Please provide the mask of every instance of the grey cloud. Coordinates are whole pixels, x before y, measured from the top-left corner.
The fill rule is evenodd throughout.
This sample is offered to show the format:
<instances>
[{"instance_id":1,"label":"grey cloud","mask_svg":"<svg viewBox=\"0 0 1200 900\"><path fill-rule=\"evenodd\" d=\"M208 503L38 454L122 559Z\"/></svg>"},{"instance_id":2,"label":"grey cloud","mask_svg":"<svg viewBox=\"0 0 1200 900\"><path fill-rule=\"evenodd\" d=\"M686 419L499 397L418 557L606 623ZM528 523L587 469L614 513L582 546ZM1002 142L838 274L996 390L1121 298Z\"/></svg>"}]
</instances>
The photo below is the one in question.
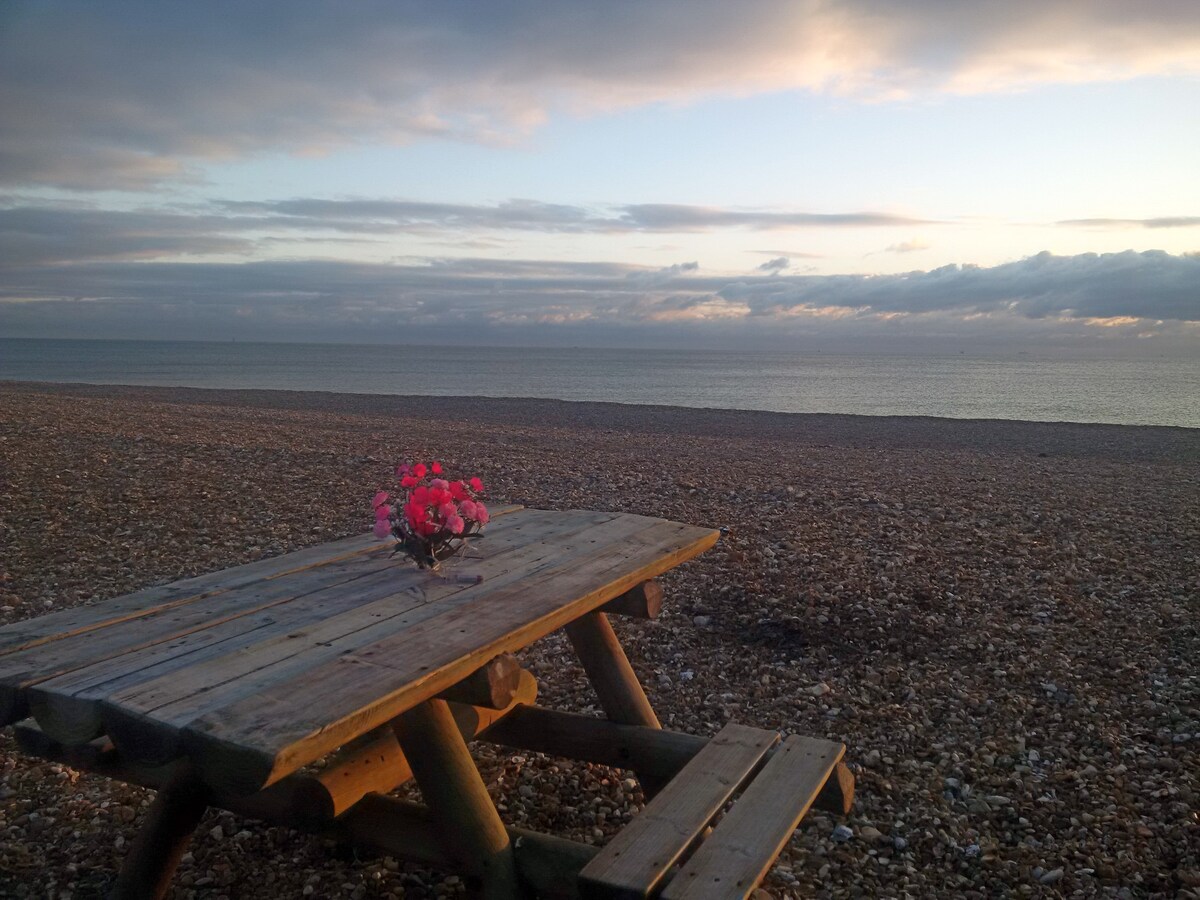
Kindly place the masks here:
<instances>
[{"instance_id":1,"label":"grey cloud","mask_svg":"<svg viewBox=\"0 0 1200 900\"><path fill-rule=\"evenodd\" d=\"M931 91L971 92L1000 90L1041 82L1099 80L1198 70L1200 55L1200 5L1162 0L1136 4L1035 0L948 6L939 0L850 0L836 4L756 0L664 0L660 2L505 4L363 0L350 15L342 4L304 0L275 4L216 0L200 4L137 0L103 5L77 0L13 0L0 6L0 182L53 184L77 189L140 188L194 176L193 163L268 152L320 152L366 142L403 142L432 137L503 143L521 137L559 107L579 111L772 90L806 89L885 97Z\"/></svg>"},{"instance_id":2,"label":"grey cloud","mask_svg":"<svg viewBox=\"0 0 1200 900\"><path fill-rule=\"evenodd\" d=\"M403 201L298 199L272 202L221 202L189 210L155 209L117 210L59 204L0 207L0 266L28 262L67 262L85 260L251 253L259 242L347 241L368 242L375 236L403 233L424 234L443 232L475 236L488 231L527 231L551 233L600 234L685 230L694 232L733 228L802 227L814 217L801 213L756 213L704 207L675 206L673 216L649 216L644 220L630 211L639 207L618 206L608 215L582 207L518 200L492 205L467 205ZM819 217L849 227L877 224L869 213Z\"/></svg>"},{"instance_id":3,"label":"grey cloud","mask_svg":"<svg viewBox=\"0 0 1200 900\"><path fill-rule=\"evenodd\" d=\"M604 262L444 259L418 265L392 265L313 260L234 263L114 262L11 266L0 272L0 333L11 336L95 336L184 337L208 334L318 340L412 340L414 335L458 337L483 343L507 335L538 342L551 334L592 343L607 335L685 334L780 340L798 333L879 334L998 334L1007 329L1024 333L1113 332L1090 326L1091 320L1139 320L1143 329L1160 320L1176 323L1158 330L1195 336L1200 318L1200 256L1131 252L1058 257L1047 253L994 267L950 266L895 276L804 276L776 274L736 278L702 274L692 262L660 270Z\"/></svg>"},{"instance_id":4,"label":"grey cloud","mask_svg":"<svg viewBox=\"0 0 1200 900\"><path fill-rule=\"evenodd\" d=\"M763 263L757 267L760 270L770 272L779 272L785 270L790 267L790 259L786 257L777 257Z\"/></svg>"},{"instance_id":5,"label":"grey cloud","mask_svg":"<svg viewBox=\"0 0 1200 900\"><path fill-rule=\"evenodd\" d=\"M1162 228L1175 228L1200 226L1200 216L1177 216L1175 217L1161 217L1141 219L1099 218L1072 219L1059 221L1057 225L1077 227L1119 228L1140 227L1155 229Z\"/></svg>"},{"instance_id":6,"label":"grey cloud","mask_svg":"<svg viewBox=\"0 0 1200 900\"><path fill-rule=\"evenodd\" d=\"M669 204L640 204L623 207L622 220L641 230L674 231L680 232L705 230L715 227L735 227L759 230L810 227L883 227L927 223L923 220L882 213L868 212L829 214L751 210L740 210Z\"/></svg>"}]
</instances>

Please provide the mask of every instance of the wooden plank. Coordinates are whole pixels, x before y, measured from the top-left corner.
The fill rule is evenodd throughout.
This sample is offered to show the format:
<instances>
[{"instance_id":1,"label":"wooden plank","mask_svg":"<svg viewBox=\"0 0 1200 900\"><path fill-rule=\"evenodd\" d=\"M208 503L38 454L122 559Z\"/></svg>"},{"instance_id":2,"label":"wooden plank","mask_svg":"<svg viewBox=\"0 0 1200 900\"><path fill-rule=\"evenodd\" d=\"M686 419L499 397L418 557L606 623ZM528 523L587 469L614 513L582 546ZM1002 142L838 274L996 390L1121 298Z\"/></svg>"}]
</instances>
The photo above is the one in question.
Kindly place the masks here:
<instances>
[{"instance_id":1,"label":"wooden plank","mask_svg":"<svg viewBox=\"0 0 1200 900\"><path fill-rule=\"evenodd\" d=\"M606 604L603 608L604 613L649 620L657 619L661 612L664 595L661 585L656 581L651 580L638 585Z\"/></svg>"},{"instance_id":2,"label":"wooden plank","mask_svg":"<svg viewBox=\"0 0 1200 900\"><path fill-rule=\"evenodd\" d=\"M451 871L455 864L444 841L440 839L429 809L421 805L395 798L372 795L364 798L361 803L339 820L325 835L351 844L368 846L380 852L415 863ZM506 829L513 848L518 878L527 893L542 900L579 900L577 873L597 852L596 848L569 840L510 826Z\"/></svg>"},{"instance_id":3,"label":"wooden plank","mask_svg":"<svg viewBox=\"0 0 1200 900\"><path fill-rule=\"evenodd\" d=\"M132 843L111 894L112 900L162 900L168 893L172 877L210 800L208 789L187 767L182 767L159 791Z\"/></svg>"},{"instance_id":4,"label":"wooden plank","mask_svg":"<svg viewBox=\"0 0 1200 900\"><path fill-rule=\"evenodd\" d=\"M61 611L0 627L0 656L136 619L158 612L179 607L264 581L296 574L309 569L380 549L383 544L371 534L353 536L222 570L143 589L133 593L94 604ZM503 505L490 510L493 520L521 510L520 505Z\"/></svg>"},{"instance_id":5,"label":"wooden plank","mask_svg":"<svg viewBox=\"0 0 1200 900\"><path fill-rule=\"evenodd\" d=\"M250 797L213 796L212 804L254 818L309 828L329 824L371 793L387 793L412 777L391 727L384 726L339 750L316 776L293 775ZM122 758L109 738L100 738L83 745L65 745L50 738L30 719L14 725L14 734L23 752L125 782L157 789L167 782L178 764L156 767L140 766ZM472 740L509 715L536 701L537 687L533 674L522 670L520 685L511 705L502 710L449 703L451 714L465 740Z\"/></svg>"},{"instance_id":6,"label":"wooden plank","mask_svg":"<svg viewBox=\"0 0 1200 900\"><path fill-rule=\"evenodd\" d=\"M563 533L594 534L611 526L615 514L583 512L557 519L552 514L534 515L522 526L527 536L510 550L479 560L471 569L484 577L481 583L464 584L425 573L416 573L426 587L421 592L422 602L412 603L407 594L383 597L302 630L277 636L232 653L205 657L178 671L116 691L99 700L104 726L124 752L142 763L162 763L178 753L181 729L201 715L258 695L276 685L328 664L335 668L358 648L373 645L400 632L409 631L439 617L483 591L493 592L526 580L529 570L558 564L570 556L559 542ZM394 716L389 716L365 728L342 734L311 759ZM444 635L432 634L424 638L424 648L446 639ZM455 681L488 660L486 656L460 671ZM306 689L308 696L327 694L326 684ZM289 694L292 706L300 697ZM361 687L371 690L370 678Z\"/></svg>"},{"instance_id":7,"label":"wooden plank","mask_svg":"<svg viewBox=\"0 0 1200 900\"><path fill-rule=\"evenodd\" d=\"M195 602L215 595L347 557L377 549L380 543L371 535L358 535L220 571L145 589L95 604L60 611L0 628L0 655L14 652Z\"/></svg>"},{"instance_id":8,"label":"wooden plank","mask_svg":"<svg viewBox=\"0 0 1200 900\"><path fill-rule=\"evenodd\" d=\"M239 590L224 591L203 601L157 611L113 626L95 629L0 657L0 725L22 716L26 707L24 691L32 684L86 667L114 660L125 654L152 647L219 624L275 608L309 592L340 583L351 582L379 570L394 568L394 564L379 556L360 554L349 560L338 561L325 567L314 567L302 583L283 578L265 580Z\"/></svg>"},{"instance_id":9,"label":"wooden plank","mask_svg":"<svg viewBox=\"0 0 1200 900\"><path fill-rule=\"evenodd\" d=\"M527 705L492 726L483 736L487 741L515 748L620 768L668 779L677 774L709 741L705 737L633 725L626 725L592 716Z\"/></svg>"},{"instance_id":10,"label":"wooden plank","mask_svg":"<svg viewBox=\"0 0 1200 900\"><path fill-rule=\"evenodd\" d=\"M580 873L581 891L586 897L628 899L649 897L656 891L669 872L730 798L756 771L769 750L780 738L776 732L732 724L725 726Z\"/></svg>"},{"instance_id":11,"label":"wooden plank","mask_svg":"<svg viewBox=\"0 0 1200 900\"><path fill-rule=\"evenodd\" d=\"M808 737L790 736L783 744L708 838L667 886L662 895L665 900L723 900L748 897L759 884L845 753L844 745Z\"/></svg>"},{"instance_id":12,"label":"wooden plank","mask_svg":"<svg viewBox=\"0 0 1200 900\"><path fill-rule=\"evenodd\" d=\"M661 725L605 614L598 610L582 616L566 626L566 632L609 719L624 724L659 729ZM648 774L636 773L647 798L652 798L666 784L662 779Z\"/></svg>"},{"instance_id":13,"label":"wooden plank","mask_svg":"<svg viewBox=\"0 0 1200 900\"><path fill-rule=\"evenodd\" d=\"M468 870L468 887L476 889L485 900L516 900L520 896L511 841L445 701L433 698L409 710L394 722L394 728L442 839L446 842L457 865Z\"/></svg>"},{"instance_id":14,"label":"wooden plank","mask_svg":"<svg viewBox=\"0 0 1200 900\"><path fill-rule=\"evenodd\" d=\"M321 587L325 579L314 573L303 586L279 581L284 596L253 609L222 616L216 613L205 623L203 606L190 609L186 618L197 617L185 626L170 622L161 622L160 639L152 640L143 631L141 644L132 632L125 636L132 644L126 649L95 650L100 658L86 662L87 646L74 647L76 641L87 642L87 634L45 648L45 655L31 659L16 684L0 685L0 698L18 695L43 727L57 739L70 743L88 740L102 733L100 701L117 691L129 689L149 679L167 676L208 656L231 653L258 644L272 636L308 627L338 612L357 609L383 597L394 597L399 576L394 562L380 560L377 568L353 579L335 578L336 583ZM54 671L75 666L60 674Z\"/></svg>"},{"instance_id":15,"label":"wooden plank","mask_svg":"<svg viewBox=\"0 0 1200 900\"><path fill-rule=\"evenodd\" d=\"M510 654L501 654L441 694L442 699L476 706L503 708L510 704L520 683L521 667L516 658Z\"/></svg>"},{"instance_id":16,"label":"wooden plank","mask_svg":"<svg viewBox=\"0 0 1200 900\"><path fill-rule=\"evenodd\" d=\"M0 660L0 713L9 707L11 717L26 710L29 701L43 726L62 741L87 740L99 733L102 700L157 678L164 678L176 688L180 683L169 676L180 670L284 635L347 611L363 609L370 601L409 593L408 603L383 603L397 612L463 589L462 584L421 573L402 559L387 560L387 548L379 548L380 557L360 555L353 563L340 562L306 572L300 581L290 578L272 582L265 595L259 586L249 593L235 592L207 603L166 614L163 621L151 619L77 637ZM493 557L499 557L528 541L531 535L551 527L545 514L505 521L490 537ZM5 664L15 671L4 684ZM151 635L146 630L152 621L157 630Z\"/></svg>"},{"instance_id":17,"label":"wooden plank","mask_svg":"<svg viewBox=\"0 0 1200 900\"><path fill-rule=\"evenodd\" d=\"M472 595L441 615L313 669L197 719L184 732L188 750L200 760L206 776L234 791L253 792L327 752L329 747L392 718L419 702L436 694L495 654L518 650L647 579L656 576L710 547L719 536L717 531L631 516L629 536L618 547L597 545L593 554L546 568L515 583Z\"/></svg>"}]
</instances>

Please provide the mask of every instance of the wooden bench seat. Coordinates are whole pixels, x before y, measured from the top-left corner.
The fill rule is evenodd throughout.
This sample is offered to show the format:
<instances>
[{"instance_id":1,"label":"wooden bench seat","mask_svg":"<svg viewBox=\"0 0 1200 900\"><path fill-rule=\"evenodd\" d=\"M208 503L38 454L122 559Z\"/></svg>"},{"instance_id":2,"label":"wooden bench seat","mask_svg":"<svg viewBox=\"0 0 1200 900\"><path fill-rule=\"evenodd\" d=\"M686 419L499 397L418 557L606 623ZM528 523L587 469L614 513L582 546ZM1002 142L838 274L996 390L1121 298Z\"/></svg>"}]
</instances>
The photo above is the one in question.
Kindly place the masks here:
<instances>
[{"instance_id":1,"label":"wooden bench seat","mask_svg":"<svg viewBox=\"0 0 1200 900\"><path fill-rule=\"evenodd\" d=\"M667 785L580 873L580 892L586 898L643 898L660 896L666 900L725 900L750 896L839 764L846 748L842 744L794 735L779 745L778 733L731 723L712 739ZM706 839L709 824L739 789L742 795ZM690 852L691 856L672 878L672 871Z\"/></svg>"}]
</instances>

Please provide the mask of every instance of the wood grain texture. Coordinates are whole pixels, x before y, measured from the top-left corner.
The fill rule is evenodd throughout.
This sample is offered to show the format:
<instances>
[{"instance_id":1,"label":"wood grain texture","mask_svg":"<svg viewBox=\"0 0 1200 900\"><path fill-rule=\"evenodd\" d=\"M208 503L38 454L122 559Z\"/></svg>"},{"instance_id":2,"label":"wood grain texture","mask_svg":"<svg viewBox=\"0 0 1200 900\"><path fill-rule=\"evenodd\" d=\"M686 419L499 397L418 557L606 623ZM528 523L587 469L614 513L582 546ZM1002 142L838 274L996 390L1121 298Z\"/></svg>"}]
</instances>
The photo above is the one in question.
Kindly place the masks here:
<instances>
[{"instance_id":1,"label":"wood grain texture","mask_svg":"<svg viewBox=\"0 0 1200 900\"><path fill-rule=\"evenodd\" d=\"M106 662L241 617L280 606L342 582L350 582L384 566L396 571L403 563L386 561L391 548L368 535L351 537L277 557L149 589L87 607L65 611L0 628L0 726L24 717L29 709L25 689L36 682ZM493 513L498 522L488 532L504 533L503 517L521 508L517 506L504 506Z\"/></svg>"},{"instance_id":2,"label":"wood grain texture","mask_svg":"<svg viewBox=\"0 0 1200 900\"><path fill-rule=\"evenodd\" d=\"M732 724L725 726L581 872L581 892L588 897L629 899L651 897L674 866L728 800L754 773L770 749L780 739L776 732Z\"/></svg>"},{"instance_id":3,"label":"wood grain texture","mask_svg":"<svg viewBox=\"0 0 1200 900\"><path fill-rule=\"evenodd\" d=\"M473 565L472 571L483 576L483 583L470 585L407 569L399 577L404 590L394 594L386 590L376 599L302 629L275 635L236 652L203 656L180 671L136 683L99 698L104 726L122 750L143 763L161 763L180 752L181 729L199 717L250 700L283 684L299 683L287 690L287 703L305 707L316 698L338 700L330 695L335 685L325 680L323 665L346 674L337 664L362 648L426 626L436 632L445 630L436 624L459 606L472 603L482 591L488 596L528 578L528 573L572 557L563 551L562 540L587 532L594 534L610 526L615 516L607 513L582 513L561 519L540 511L532 511L490 545L489 555ZM424 632L421 649L428 651L452 635ZM368 694L374 691L369 671L355 670L359 689ZM452 674L455 682L488 660L486 656ZM359 732L342 733L317 756ZM371 724L373 728L393 715ZM417 578L415 589L409 577Z\"/></svg>"},{"instance_id":4,"label":"wood grain texture","mask_svg":"<svg viewBox=\"0 0 1200 900\"><path fill-rule=\"evenodd\" d=\"M642 726L622 724L592 716L526 705L487 730L484 739L501 745L615 767L667 779L677 774L709 741L704 737Z\"/></svg>"},{"instance_id":5,"label":"wood grain texture","mask_svg":"<svg viewBox=\"0 0 1200 900\"><path fill-rule=\"evenodd\" d=\"M397 736L411 767L441 838L448 845L457 866L468 871L468 886L476 889L481 897L497 900L516 900L520 895L511 840L463 740L446 701L434 698L426 701L406 712L393 723Z\"/></svg>"},{"instance_id":6,"label":"wood grain texture","mask_svg":"<svg viewBox=\"0 0 1200 900\"><path fill-rule=\"evenodd\" d=\"M603 612L610 615L619 615L648 620L657 619L661 612L664 595L664 591L658 582L651 580L638 585L607 603L603 608Z\"/></svg>"},{"instance_id":7,"label":"wood grain texture","mask_svg":"<svg viewBox=\"0 0 1200 900\"><path fill-rule=\"evenodd\" d=\"M661 893L664 900L728 900L748 897L757 887L844 754L845 745L807 737L791 736L785 741L708 838Z\"/></svg>"},{"instance_id":8,"label":"wood grain texture","mask_svg":"<svg viewBox=\"0 0 1200 900\"><path fill-rule=\"evenodd\" d=\"M353 735L377 726L436 694L491 657L522 648L638 584L709 548L718 538L715 531L634 516L621 516L561 545L561 554L511 582L470 587L434 615L363 647L336 657L196 718L184 731L185 746L207 776L226 790L250 793L283 777Z\"/></svg>"}]
</instances>

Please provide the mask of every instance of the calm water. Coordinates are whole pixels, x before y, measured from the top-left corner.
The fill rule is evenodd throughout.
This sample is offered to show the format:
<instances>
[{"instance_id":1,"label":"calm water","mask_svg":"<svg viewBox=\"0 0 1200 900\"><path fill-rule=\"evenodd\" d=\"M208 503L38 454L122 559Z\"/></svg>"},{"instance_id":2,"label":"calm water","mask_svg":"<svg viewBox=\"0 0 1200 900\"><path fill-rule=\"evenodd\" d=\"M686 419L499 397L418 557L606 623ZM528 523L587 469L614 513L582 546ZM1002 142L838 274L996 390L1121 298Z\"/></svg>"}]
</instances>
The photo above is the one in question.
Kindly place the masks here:
<instances>
[{"instance_id":1,"label":"calm water","mask_svg":"<svg viewBox=\"0 0 1200 900\"><path fill-rule=\"evenodd\" d=\"M808 412L1200 426L1200 360L1054 360L1045 358L885 357L677 351L404 347L290 344L22 340L0 339L0 379L398 394L501 396Z\"/></svg>"}]
</instances>

